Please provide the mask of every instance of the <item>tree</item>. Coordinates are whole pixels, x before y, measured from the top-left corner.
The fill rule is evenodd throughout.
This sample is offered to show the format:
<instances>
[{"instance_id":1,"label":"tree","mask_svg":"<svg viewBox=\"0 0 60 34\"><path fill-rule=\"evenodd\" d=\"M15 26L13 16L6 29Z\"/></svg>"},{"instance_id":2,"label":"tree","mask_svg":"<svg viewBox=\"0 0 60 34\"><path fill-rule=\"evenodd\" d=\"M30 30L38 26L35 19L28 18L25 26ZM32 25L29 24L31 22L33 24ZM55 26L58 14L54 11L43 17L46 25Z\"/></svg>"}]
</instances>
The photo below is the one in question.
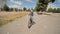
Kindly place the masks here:
<instances>
[{"instance_id":1,"label":"tree","mask_svg":"<svg viewBox=\"0 0 60 34\"><path fill-rule=\"evenodd\" d=\"M30 11L30 8L28 8L28 11Z\"/></svg>"},{"instance_id":2,"label":"tree","mask_svg":"<svg viewBox=\"0 0 60 34\"><path fill-rule=\"evenodd\" d=\"M46 11L47 7L49 2L53 2L52 3L56 0L38 0L36 4L35 9L37 11L43 11L41 12Z\"/></svg>"},{"instance_id":3,"label":"tree","mask_svg":"<svg viewBox=\"0 0 60 34\"><path fill-rule=\"evenodd\" d=\"M19 9L19 11L22 11L22 9Z\"/></svg>"},{"instance_id":4,"label":"tree","mask_svg":"<svg viewBox=\"0 0 60 34\"><path fill-rule=\"evenodd\" d=\"M3 8L0 8L1 11L3 11Z\"/></svg>"},{"instance_id":5,"label":"tree","mask_svg":"<svg viewBox=\"0 0 60 34\"><path fill-rule=\"evenodd\" d=\"M49 8L47 12L53 12L53 9L51 8Z\"/></svg>"},{"instance_id":6,"label":"tree","mask_svg":"<svg viewBox=\"0 0 60 34\"><path fill-rule=\"evenodd\" d=\"M32 7L31 10L34 10Z\"/></svg>"},{"instance_id":7,"label":"tree","mask_svg":"<svg viewBox=\"0 0 60 34\"><path fill-rule=\"evenodd\" d=\"M59 13L60 13L60 8L57 8L56 12Z\"/></svg>"},{"instance_id":8,"label":"tree","mask_svg":"<svg viewBox=\"0 0 60 34\"><path fill-rule=\"evenodd\" d=\"M5 4L3 8L5 11L9 11L9 7Z\"/></svg>"},{"instance_id":9,"label":"tree","mask_svg":"<svg viewBox=\"0 0 60 34\"><path fill-rule=\"evenodd\" d=\"M18 11L17 7L16 9L15 7L15 11Z\"/></svg>"},{"instance_id":10,"label":"tree","mask_svg":"<svg viewBox=\"0 0 60 34\"><path fill-rule=\"evenodd\" d=\"M60 13L60 8L56 8L52 9L54 8L50 8L49 7L48 12L59 13Z\"/></svg>"},{"instance_id":11,"label":"tree","mask_svg":"<svg viewBox=\"0 0 60 34\"><path fill-rule=\"evenodd\" d=\"M28 9L26 8L25 6L23 9L24 11Z\"/></svg>"},{"instance_id":12,"label":"tree","mask_svg":"<svg viewBox=\"0 0 60 34\"><path fill-rule=\"evenodd\" d=\"M13 8L10 8L10 11L13 11Z\"/></svg>"},{"instance_id":13,"label":"tree","mask_svg":"<svg viewBox=\"0 0 60 34\"><path fill-rule=\"evenodd\" d=\"M53 12L56 13L57 11L56 7L55 9L54 7Z\"/></svg>"}]
</instances>

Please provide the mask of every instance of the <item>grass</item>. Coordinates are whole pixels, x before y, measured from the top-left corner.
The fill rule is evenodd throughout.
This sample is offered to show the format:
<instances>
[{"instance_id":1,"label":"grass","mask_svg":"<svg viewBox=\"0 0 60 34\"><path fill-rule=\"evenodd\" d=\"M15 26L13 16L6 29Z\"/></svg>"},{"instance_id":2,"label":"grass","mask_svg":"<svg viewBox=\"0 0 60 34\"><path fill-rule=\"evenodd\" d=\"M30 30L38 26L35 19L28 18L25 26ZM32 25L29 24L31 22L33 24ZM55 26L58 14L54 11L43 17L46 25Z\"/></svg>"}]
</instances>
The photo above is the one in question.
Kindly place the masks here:
<instances>
[{"instance_id":1,"label":"grass","mask_svg":"<svg viewBox=\"0 0 60 34\"><path fill-rule=\"evenodd\" d=\"M5 24L6 24L12 20L8 20L0 19L0 26L4 25Z\"/></svg>"},{"instance_id":2,"label":"grass","mask_svg":"<svg viewBox=\"0 0 60 34\"><path fill-rule=\"evenodd\" d=\"M1 26L10 22L16 19L17 18L19 18L28 14L27 12L0 12L0 26Z\"/></svg>"}]
</instances>

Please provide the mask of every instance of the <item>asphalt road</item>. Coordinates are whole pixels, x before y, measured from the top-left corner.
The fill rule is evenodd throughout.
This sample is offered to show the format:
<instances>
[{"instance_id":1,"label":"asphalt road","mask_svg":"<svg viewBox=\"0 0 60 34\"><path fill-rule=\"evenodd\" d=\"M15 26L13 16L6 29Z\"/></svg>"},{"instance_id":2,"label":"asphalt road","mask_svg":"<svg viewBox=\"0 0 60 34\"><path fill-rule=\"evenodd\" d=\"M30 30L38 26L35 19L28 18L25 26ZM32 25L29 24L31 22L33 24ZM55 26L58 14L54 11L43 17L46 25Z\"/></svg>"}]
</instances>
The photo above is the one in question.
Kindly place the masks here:
<instances>
[{"instance_id":1,"label":"asphalt road","mask_svg":"<svg viewBox=\"0 0 60 34\"><path fill-rule=\"evenodd\" d=\"M60 14L58 15L59 14L51 15L37 15L35 12L34 17L34 19L35 23L36 24L32 25L30 29L28 28L29 16L30 15L27 15L21 18L15 20L10 23L7 24L1 27L0 28L0 34L60 34Z\"/></svg>"}]
</instances>

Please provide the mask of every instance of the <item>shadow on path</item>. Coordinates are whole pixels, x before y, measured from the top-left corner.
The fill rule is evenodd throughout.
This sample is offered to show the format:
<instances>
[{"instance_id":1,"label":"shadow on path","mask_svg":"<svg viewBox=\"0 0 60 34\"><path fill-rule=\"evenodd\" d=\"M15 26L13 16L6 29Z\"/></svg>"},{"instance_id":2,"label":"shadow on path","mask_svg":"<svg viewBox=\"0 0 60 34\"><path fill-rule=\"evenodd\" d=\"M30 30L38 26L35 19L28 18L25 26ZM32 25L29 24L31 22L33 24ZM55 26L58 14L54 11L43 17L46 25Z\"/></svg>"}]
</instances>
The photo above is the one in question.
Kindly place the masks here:
<instances>
[{"instance_id":1,"label":"shadow on path","mask_svg":"<svg viewBox=\"0 0 60 34\"><path fill-rule=\"evenodd\" d=\"M28 23L28 28L30 29L32 26L33 25L35 24L34 20L33 22L31 18Z\"/></svg>"}]
</instances>

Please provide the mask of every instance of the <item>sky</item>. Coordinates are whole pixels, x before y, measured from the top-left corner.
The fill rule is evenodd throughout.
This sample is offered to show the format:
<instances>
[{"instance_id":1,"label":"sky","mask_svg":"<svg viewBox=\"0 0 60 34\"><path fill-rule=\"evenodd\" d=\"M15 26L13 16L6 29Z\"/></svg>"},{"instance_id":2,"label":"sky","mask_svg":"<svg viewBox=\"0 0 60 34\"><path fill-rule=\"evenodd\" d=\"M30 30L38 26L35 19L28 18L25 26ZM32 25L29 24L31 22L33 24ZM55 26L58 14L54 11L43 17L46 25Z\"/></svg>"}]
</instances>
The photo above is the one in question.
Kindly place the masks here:
<instances>
[{"instance_id":1,"label":"sky","mask_svg":"<svg viewBox=\"0 0 60 34\"><path fill-rule=\"evenodd\" d=\"M11 8L11 7L16 8L24 8L22 7L30 8L34 8L36 4L37 0L9 0L5 1L7 5ZM49 3L49 5L48 6L52 8L60 8L60 0L57 0L53 3ZM1 4L1 0L0 0L0 6ZM2 0L3 1L5 0Z\"/></svg>"},{"instance_id":2,"label":"sky","mask_svg":"<svg viewBox=\"0 0 60 34\"><path fill-rule=\"evenodd\" d=\"M22 8L24 7L29 8L34 8L37 0L7 0L7 4L9 7L13 7Z\"/></svg>"},{"instance_id":3,"label":"sky","mask_svg":"<svg viewBox=\"0 0 60 34\"><path fill-rule=\"evenodd\" d=\"M60 8L60 0L57 0L53 3L49 3L49 6L52 8Z\"/></svg>"}]
</instances>

